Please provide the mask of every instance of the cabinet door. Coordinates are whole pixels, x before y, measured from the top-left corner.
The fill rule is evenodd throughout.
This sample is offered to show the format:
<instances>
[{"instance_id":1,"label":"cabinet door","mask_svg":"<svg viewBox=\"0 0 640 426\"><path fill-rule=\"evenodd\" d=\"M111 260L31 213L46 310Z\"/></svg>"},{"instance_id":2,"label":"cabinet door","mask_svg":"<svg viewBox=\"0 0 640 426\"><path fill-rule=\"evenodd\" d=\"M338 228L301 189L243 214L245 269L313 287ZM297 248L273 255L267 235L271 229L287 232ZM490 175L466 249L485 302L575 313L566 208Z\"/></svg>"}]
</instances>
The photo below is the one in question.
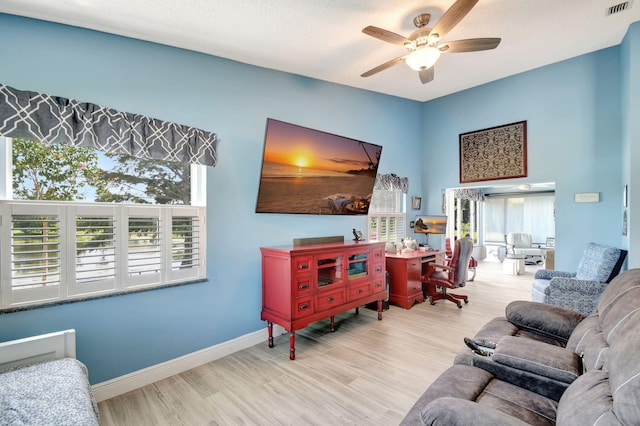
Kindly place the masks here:
<instances>
[{"instance_id":1,"label":"cabinet door","mask_svg":"<svg viewBox=\"0 0 640 426\"><path fill-rule=\"evenodd\" d=\"M348 280L354 280L368 277L370 274L370 269L372 261L371 258L371 253L367 250L356 252L350 252L348 255Z\"/></svg>"},{"instance_id":2,"label":"cabinet door","mask_svg":"<svg viewBox=\"0 0 640 426\"><path fill-rule=\"evenodd\" d=\"M315 259L317 286L318 289L325 290L343 285L345 278L345 254L342 252L337 252L315 256Z\"/></svg>"}]
</instances>

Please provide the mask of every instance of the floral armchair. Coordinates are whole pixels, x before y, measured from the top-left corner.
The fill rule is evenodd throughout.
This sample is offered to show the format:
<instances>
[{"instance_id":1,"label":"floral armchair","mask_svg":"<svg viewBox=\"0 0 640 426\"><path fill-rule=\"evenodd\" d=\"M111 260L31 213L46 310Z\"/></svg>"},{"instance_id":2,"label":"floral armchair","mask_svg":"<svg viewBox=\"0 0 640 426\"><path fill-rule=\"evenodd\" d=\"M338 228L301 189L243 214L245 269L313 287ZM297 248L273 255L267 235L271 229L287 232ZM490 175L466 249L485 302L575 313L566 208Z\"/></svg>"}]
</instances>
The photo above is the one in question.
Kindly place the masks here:
<instances>
[{"instance_id":1,"label":"floral armchair","mask_svg":"<svg viewBox=\"0 0 640 426\"><path fill-rule=\"evenodd\" d=\"M540 270L536 272L532 288L532 300L571 309L589 316L594 310L600 296L610 281L619 273L627 254L625 250L593 243L589 243L586 248L576 272L567 272L551 270Z\"/></svg>"}]
</instances>

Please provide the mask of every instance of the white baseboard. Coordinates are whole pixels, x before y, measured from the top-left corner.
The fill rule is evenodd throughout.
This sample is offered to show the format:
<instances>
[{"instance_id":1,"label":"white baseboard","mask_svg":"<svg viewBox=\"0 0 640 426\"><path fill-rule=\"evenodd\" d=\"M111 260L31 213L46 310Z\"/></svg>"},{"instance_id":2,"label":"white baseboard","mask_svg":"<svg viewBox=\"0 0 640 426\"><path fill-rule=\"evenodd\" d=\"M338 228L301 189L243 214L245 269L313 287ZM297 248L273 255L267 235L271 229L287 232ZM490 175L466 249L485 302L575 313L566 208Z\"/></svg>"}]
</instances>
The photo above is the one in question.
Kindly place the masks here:
<instances>
[{"instance_id":1,"label":"white baseboard","mask_svg":"<svg viewBox=\"0 0 640 426\"><path fill-rule=\"evenodd\" d=\"M97 402L103 401L188 370L218 359L235 352L266 341L268 337L266 328L213 346L158 364L103 382L92 385L92 392ZM274 335L286 333L284 329L274 324Z\"/></svg>"}]
</instances>

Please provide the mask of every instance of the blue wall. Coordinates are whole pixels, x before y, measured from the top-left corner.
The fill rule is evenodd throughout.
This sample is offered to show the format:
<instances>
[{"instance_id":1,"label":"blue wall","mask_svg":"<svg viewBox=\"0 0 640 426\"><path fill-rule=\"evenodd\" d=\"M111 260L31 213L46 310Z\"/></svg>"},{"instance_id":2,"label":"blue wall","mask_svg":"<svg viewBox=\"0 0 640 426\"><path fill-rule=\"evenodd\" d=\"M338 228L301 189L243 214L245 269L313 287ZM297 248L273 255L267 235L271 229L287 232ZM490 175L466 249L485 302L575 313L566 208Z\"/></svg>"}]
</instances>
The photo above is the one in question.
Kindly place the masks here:
<instances>
[{"instance_id":1,"label":"blue wall","mask_svg":"<svg viewBox=\"0 0 640 426\"><path fill-rule=\"evenodd\" d=\"M428 211L440 209L442 191L446 188L460 187L458 169L459 134L523 120L527 120L528 178L502 180L495 183L556 182L556 269L575 271L587 241L620 246L621 241L621 141L620 68L619 47L614 47L547 66L428 102L423 108L424 132L424 160L423 187L428 196ZM575 203L573 199L576 192L599 192L602 200L598 203Z\"/></svg>"},{"instance_id":2,"label":"blue wall","mask_svg":"<svg viewBox=\"0 0 640 426\"><path fill-rule=\"evenodd\" d=\"M632 24L621 45L622 81L622 103L623 165L622 170L623 184L628 185L628 235L624 237L623 244L629 251L628 268L640 268L640 237L640 218L630 213L640 211L640 170L638 166L640 159L640 122L639 118L640 112L640 22Z\"/></svg>"},{"instance_id":3,"label":"blue wall","mask_svg":"<svg viewBox=\"0 0 640 426\"><path fill-rule=\"evenodd\" d=\"M220 137L218 166L208 169L207 225L207 264L209 281L204 283L10 314L0 315L0 341L68 328L77 329L78 356L89 368L92 383L100 382L261 329L266 325L260 320L261 292L260 246L288 244L293 238L340 235L351 238L351 228L366 230L366 217L255 214L266 118L270 117L381 145L383 149L379 171L409 177L412 191L420 192L420 157L405 155L420 150L420 103L251 66L192 52L76 28L0 14L0 55L3 59L0 82L18 89L37 91L80 100L193 126L217 133Z\"/></svg>"},{"instance_id":4,"label":"blue wall","mask_svg":"<svg viewBox=\"0 0 640 426\"><path fill-rule=\"evenodd\" d=\"M77 329L78 358L87 364L94 384L256 331L265 326L259 318L261 305L259 246L286 244L296 237L343 235L349 239L352 227L365 230L366 218L254 214L266 118L271 117L384 146L379 171L410 177L410 194L423 196L423 213L438 212L443 188L458 186L458 133L521 120L529 120L529 182L557 181L557 266L573 267L587 240L619 244L621 217L621 155L620 48L613 48L556 64L423 104L248 65L187 51L82 29L0 14L0 82L13 87L67 97L202 128L219 134L219 165L208 170L207 245L208 281L204 283L0 315L0 341L68 328ZM601 204L573 204L573 192L601 192Z\"/></svg>"}]
</instances>

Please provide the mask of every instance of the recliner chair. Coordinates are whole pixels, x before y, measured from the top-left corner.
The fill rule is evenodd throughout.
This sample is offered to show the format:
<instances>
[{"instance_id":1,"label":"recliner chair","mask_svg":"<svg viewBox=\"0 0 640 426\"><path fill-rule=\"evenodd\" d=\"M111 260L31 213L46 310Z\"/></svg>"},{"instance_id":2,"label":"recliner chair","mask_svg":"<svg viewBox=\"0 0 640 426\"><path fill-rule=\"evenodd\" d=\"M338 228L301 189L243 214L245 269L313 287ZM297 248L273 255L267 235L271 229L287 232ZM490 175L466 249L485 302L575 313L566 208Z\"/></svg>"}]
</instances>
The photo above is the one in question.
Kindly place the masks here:
<instances>
[{"instance_id":1,"label":"recliner chair","mask_svg":"<svg viewBox=\"0 0 640 426\"><path fill-rule=\"evenodd\" d=\"M587 245L576 272L568 272L552 270L540 270L536 272L532 288L532 301L541 302L570 309L589 316L594 310L600 296L611 280L618 276L628 251L591 242Z\"/></svg>"}]
</instances>

